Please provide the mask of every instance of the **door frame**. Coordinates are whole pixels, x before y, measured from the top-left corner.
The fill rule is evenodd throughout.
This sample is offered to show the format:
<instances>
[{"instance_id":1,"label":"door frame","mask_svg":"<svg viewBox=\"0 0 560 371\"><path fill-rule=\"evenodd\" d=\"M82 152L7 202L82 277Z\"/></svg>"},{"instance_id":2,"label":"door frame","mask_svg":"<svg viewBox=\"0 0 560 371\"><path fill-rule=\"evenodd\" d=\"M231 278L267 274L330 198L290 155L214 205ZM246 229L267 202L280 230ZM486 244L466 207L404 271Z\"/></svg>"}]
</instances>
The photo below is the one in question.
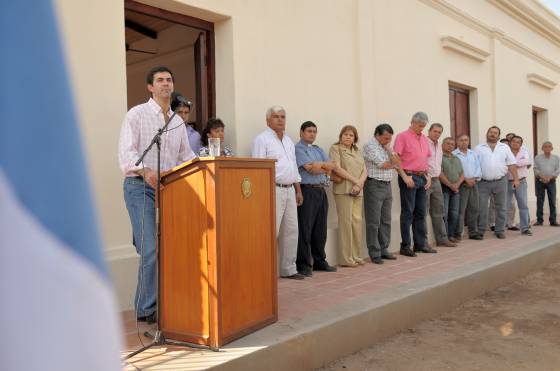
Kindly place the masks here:
<instances>
[{"instance_id":1,"label":"door frame","mask_svg":"<svg viewBox=\"0 0 560 371\"><path fill-rule=\"evenodd\" d=\"M205 57L207 94L203 98L202 102L197 102L200 108L200 112L206 112L208 117L197 117L197 121L200 120L201 126L196 128L200 130L206 123L209 117L215 117L216 113L215 68L215 48L214 23L186 15L169 11L159 8L137 2L133 0L124 0L124 9L127 10L165 20L174 23L197 29L205 33L206 45ZM201 79L201 76L196 76L197 79ZM197 92L201 87L197 86ZM201 108L206 107L206 110Z\"/></svg>"}]
</instances>

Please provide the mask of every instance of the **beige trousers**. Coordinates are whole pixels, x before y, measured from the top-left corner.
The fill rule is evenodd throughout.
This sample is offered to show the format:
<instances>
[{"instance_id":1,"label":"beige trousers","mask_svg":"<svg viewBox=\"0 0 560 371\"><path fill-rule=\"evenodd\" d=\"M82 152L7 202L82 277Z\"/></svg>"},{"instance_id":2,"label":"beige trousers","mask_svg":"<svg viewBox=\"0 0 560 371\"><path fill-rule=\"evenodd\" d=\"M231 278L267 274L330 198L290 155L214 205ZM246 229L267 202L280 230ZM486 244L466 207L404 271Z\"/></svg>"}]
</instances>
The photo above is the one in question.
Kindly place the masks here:
<instances>
[{"instance_id":1,"label":"beige trousers","mask_svg":"<svg viewBox=\"0 0 560 371\"><path fill-rule=\"evenodd\" d=\"M335 194L334 196L337 209L338 219L339 243L339 264L346 265L351 265L359 262L363 260L360 256L360 252L362 247L362 220L363 198L362 196L355 197L347 195Z\"/></svg>"},{"instance_id":2,"label":"beige trousers","mask_svg":"<svg viewBox=\"0 0 560 371\"><path fill-rule=\"evenodd\" d=\"M280 264L280 276L285 277L290 276L297 273L296 260L297 255L298 233L298 224L297 207L294 187L286 188L276 187L276 232L278 244Z\"/></svg>"}]
</instances>

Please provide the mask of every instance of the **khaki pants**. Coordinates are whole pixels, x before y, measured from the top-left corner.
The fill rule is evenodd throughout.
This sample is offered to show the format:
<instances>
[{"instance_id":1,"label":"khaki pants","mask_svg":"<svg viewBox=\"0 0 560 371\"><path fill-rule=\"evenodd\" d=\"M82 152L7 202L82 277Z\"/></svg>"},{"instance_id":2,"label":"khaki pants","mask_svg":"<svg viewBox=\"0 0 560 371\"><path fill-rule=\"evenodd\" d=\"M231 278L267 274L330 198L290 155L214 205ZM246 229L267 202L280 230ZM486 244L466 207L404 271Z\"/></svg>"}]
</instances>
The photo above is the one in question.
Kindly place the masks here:
<instances>
[{"instance_id":1,"label":"khaki pants","mask_svg":"<svg viewBox=\"0 0 560 371\"><path fill-rule=\"evenodd\" d=\"M347 195L343 195L335 194L334 196L337 209L339 234L339 250L340 254L339 264L345 265L349 265L357 263L361 261L360 252L362 245L362 220L363 196L354 197Z\"/></svg>"},{"instance_id":2,"label":"khaki pants","mask_svg":"<svg viewBox=\"0 0 560 371\"><path fill-rule=\"evenodd\" d=\"M298 226L297 207L294 187L286 188L276 187L276 230L280 259L280 276L285 277L290 276L297 273L296 262L298 238Z\"/></svg>"}]
</instances>

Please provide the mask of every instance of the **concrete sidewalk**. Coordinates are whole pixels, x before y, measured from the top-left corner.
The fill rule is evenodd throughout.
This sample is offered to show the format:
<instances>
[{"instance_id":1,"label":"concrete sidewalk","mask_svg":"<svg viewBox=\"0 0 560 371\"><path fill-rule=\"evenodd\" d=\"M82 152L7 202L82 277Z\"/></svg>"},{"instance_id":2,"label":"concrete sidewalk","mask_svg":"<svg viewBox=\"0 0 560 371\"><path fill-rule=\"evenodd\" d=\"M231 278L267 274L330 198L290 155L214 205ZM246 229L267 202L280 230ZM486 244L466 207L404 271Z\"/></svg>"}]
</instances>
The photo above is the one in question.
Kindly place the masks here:
<instances>
[{"instance_id":1,"label":"concrete sidewalk","mask_svg":"<svg viewBox=\"0 0 560 371\"><path fill-rule=\"evenodd\" d=\"M205 369L230 370L307 370L320 367L331 361L355 352L422 320L433 317L485 292L503 285L560 259L560 228L544 227L533 227L534 237L523 236L518 232L508 232L506 240L498 240L489 232L483 241L464 240L457 248L439 248L439 254L422 254L415 258L399 256L396 261L387 261L382 265L369 264L356 268L341 268L335 273L315 272L313 277L300 281L280 279L279 284L279 319L277 323L231 343L218 352L172 347L153 348L134 357L125 370L201 370ZM127 346L123 355L140 346L132 311L123 313ZM139 329L141 334L149 327L142 324ZM142 341L149 343L149 339L141 336Z\"/></svg>"}]
</instances>

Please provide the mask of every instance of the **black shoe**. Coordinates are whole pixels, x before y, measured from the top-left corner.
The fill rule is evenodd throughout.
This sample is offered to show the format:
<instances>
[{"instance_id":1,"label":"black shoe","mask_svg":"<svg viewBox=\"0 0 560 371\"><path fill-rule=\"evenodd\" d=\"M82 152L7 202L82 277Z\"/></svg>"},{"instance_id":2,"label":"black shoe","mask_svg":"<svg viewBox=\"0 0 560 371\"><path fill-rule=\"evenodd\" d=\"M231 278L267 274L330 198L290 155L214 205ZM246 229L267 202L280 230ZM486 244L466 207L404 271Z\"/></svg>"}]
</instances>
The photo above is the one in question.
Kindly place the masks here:
<instances>
[{"instance_id":1,"label":"black shoe","mask_svg":"<svg viewBox=\"0 0 560 371\"><path fill-rule=\"evenodd\" d=\"M414 248L414 252L431 253L437 253L437 250L432 248L428 246L424 246L426 247L418 248Z\"/></svg>"},{"instance_id":2,"label":"black shoe","mask_svg":"<svg viewBox=\"0 0 560 371\"><path fill-rule=\"evenodd\" d=\"M520 229L520 228L516 226L515 226L508 227L508 230L515 231L519 231Z\"/></svg>"},{"instance_id":3,"label":"black shoe","mask_svg":"<svg viewBox=\"0 0 560 371\"><path fill-rule=\"evenodd\" d=\"M306 277L311 277L312 275L312 271L310 270L300 270L302 271L298 271L298 275L299 274Z\"/></svg>"},{"instance_id":4,"label":"black shoe","mask_svg":"<svg viewBox=\"0 0 560 371\"><path fill-rule=\"evenodd\" d=\"M529 229L526 230L520 233L523 235L531 236L533 235L531 230Z\"/></svg>"},{"instance_id":5,"label":"black shoe","mask_svg":"<svg viewBox=\"0 0 560 371\"><path fill-rule=\"evenodd\" d=\"M495 234L498 239L505 239L506 237L504 233L503 232L499 232Z\"/></svg>"},{"instance_id":6,"label":"black shoe","mask_svg":"<svg viewBox=\"0 0 560 371\"><path fill-rule=\"evenodd\" d=\"M151 315L137 317L137 320L140 322L145 322L148 324L152 324L157 322L157 316L156 312L154 312L150 314Z\"/></svg>"},{"instance_id":7,"label":"black shoe","mask_svg":"<svg viewBox=\"0 0 560 371\"><path fill-rule=\"evenodd\" d=\"M313 270L318 271L335 272L337 271L337 268L333 266L328 265L330 264L326 264L321 266L315 267L314 266Z\"/></svg>"},{"instance_id":8,"label":"black shoe","mask_svg":"<svg viewBox=\"0 0 560 371\"><path fill-rule=\"evenodd\" d=\"M372 263L377 264L384 264L384 262L382 258L380 257L376 257L372 259Z\"/></svg>"},{"instance_id":9,"label":"black shoe","mask_svg":"<svg viewBox=\"0 0 560 371\"><path fill-rule=\"evenodd\" d=\"M447 240L437 244L438 247L457 247L458 245L455 241L451 241L450 239L448 240Z\"/></svg>"},{"instance_id":10,"label":"black shoe","mask_svg":"<svg viewBox=\"0 0 560 371\"><path fill-rule=\"evenodd\" d=\"M495 231L495 226L491 226L490 229L491 231Z\"/></svg>"},{"instance_id":11,"label":"black shoe","mask_svg":"<svg viewBox=\"0 0 560 371\"><path fill-rule=\"evenodd\" d=\"M483 235L479 234L475 235L469 236L469 239L476 240L483 240Z\"/></svg>"},{"instance_id":12,"label":"black shoe","mask_svg":"<svg viewBox=\"0 0 560 371\"><path fill-rule=\"evenodd\" d=\"M543 226L543 222L542 221L538 221L533 224L535 226Z\"/></svg>"},{"instance_id":13,"label":"black shoe","mask_svg":"<svg viewBox=\"0 0 560 371\"><path fill-rule=\"evenodd\" d=\"M549 226L554 227L560 227L560 224L556 222L554 222L549 224L551 225ZM541 224L542 226L542 223Z\"/></svg>"},{"instance_id":14,"label":"black shoe","mask_svg":"<svg viewBox=\"0 0 560 371\"><path fill-rule=\"evenodd\" d=\"M416 253L409 248L401 248L399 253L402 255L412 257L416 257Z\"/></svg>"},{"instance_id":15,"label":"black shoe","mask_svg":"<svg viewBox=\"0 0 560 371\"><path fill-rule=\"evenodd\" d=\"M397 258L394 254L388 253L386 254L382 254L381 257L382 259L391 260L396 260Z\"/></svg>"},{"instance_id":16,"label":"black shoe","mask_svg":"<svg viewBox=\"0 0 560 371\"><path fill-rule=\"evenodd\" d=\"M298 280L302 280L306 277L299 273L297 273L289 276L286 276L282 277L282 278Z\"/></svg>"}]
</instances>

